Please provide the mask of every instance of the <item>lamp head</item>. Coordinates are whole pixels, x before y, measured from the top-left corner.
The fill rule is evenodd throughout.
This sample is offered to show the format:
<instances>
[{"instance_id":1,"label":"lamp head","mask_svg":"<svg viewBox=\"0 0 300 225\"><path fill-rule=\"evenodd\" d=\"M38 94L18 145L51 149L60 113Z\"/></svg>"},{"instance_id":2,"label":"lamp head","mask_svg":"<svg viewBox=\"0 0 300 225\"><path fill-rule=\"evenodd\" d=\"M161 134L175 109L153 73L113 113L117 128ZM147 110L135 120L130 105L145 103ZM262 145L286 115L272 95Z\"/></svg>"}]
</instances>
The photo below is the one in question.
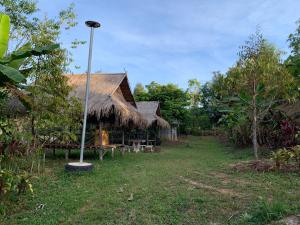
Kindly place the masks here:
<instances>
[{"instance_id":1,"label":"lamp head","mask_svg":"<svg viewBox=\"0 0 300 225\"><path fill-rule=\"evenodd\" d=\"M85 22L86 26L93 28L99 28L101 26L99 22L93 21L87 21Z\"/></svg>"}]
</instances>

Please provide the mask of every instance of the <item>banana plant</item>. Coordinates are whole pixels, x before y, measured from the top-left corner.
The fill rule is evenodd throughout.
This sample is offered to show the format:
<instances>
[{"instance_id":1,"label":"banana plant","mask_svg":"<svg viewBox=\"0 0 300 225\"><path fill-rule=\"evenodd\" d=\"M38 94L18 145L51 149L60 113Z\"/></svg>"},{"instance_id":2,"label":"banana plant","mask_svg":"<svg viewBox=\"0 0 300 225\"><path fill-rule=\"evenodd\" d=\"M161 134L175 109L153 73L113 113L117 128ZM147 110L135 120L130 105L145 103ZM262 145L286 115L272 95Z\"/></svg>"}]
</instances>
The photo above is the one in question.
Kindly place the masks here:
<instances>
[{"instance_id":1,"label":"banana plant","mask_svg":"<svg viewBox=\"0 0 300 225\"><path fill-rule=\"evenodd\" d=\"M23 104L28 108L30 108L30 98L22 91L17 86L22 83L26 83L26 76L20 69L25 60L29 57L34 56L38 56L48 54L58 48L59 48L59 44L51 44L46 46L33 48L29 43L24 45L10 54L6 54L8 48L9 38L10 24L10 20L9 16L4 14L0 14L0 87L4 87L10 91L13 95L20 99Z\"/></svg>"},{"instance_id":2,"label":"banana plant","mask_svg":"<svg viewBox=\"0 0 300 225\"><path fill-rule=\"evenodd\" d=\"M6 52L8 47L9 36L10 24L10 20L9 16L8 16L4 14L0 14L0 58L2 58Z\"/></svg>"}]
</instances>

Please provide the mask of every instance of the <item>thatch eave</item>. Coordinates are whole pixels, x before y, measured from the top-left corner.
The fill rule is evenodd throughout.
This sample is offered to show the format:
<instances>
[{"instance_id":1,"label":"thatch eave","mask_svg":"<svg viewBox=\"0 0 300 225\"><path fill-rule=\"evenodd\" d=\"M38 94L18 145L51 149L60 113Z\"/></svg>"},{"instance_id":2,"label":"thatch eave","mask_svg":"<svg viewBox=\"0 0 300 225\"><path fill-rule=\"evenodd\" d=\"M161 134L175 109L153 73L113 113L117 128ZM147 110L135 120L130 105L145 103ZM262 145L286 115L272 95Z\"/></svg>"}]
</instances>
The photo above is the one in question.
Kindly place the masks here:
<instances>
[{"instance_id":1,"label":"thatch eave","mask_svg":"<svg viewBox=\"0 0 300 225\"><path fill-rule=\"evenodd\" d=\"M152 127L150 126L156 125L161 128L170 128L170 124L164 119L160 116L160 109L159 102L157 101L140 101L142 102L137 102L137 106L138 110L147 121L147 127Z\"/></svg>"},{"instance_id":2,"label":"thatch eave","mask_svg":"<svg viewBox=\"0 0 300 225\"><path fill-rule=\"evenodd\" d=\"M99 121L112 115L114 115L116 119L113 124L119 123L118 126L125 126L132 123L136 127L143 128L147 126L147 122L138 111L131 92L128 81L127 74L123 73L124 74L91 74L91 82L89 99L88 106L88 114L90 117L94 116ZM74 88L71 92L71 96L75 96L84 104L86 79L86 75L66 75L68 78L69 85Z\"/></svg>"}]
</instances>

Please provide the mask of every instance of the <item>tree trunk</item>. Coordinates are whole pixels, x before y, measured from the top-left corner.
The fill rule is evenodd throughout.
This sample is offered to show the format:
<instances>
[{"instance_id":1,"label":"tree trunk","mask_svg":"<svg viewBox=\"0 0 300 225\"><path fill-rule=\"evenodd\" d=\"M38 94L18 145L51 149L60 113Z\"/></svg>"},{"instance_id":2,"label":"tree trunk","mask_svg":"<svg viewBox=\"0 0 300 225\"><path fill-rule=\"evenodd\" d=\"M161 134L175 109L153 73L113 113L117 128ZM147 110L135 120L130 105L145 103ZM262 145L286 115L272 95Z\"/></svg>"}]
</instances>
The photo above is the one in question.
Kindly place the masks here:
<instances>
[{"instance_id":1,"label":"tree trunk","mask_svg":"<svg viewBox=\"0 0 300 225\"><path fill-rule=\"evenodd\" d=\"M252 127L253 125L252 132L252 137L253 147L255 158L258 159L258 149L257 134L257 122L256 107L253 111L253 122Z\"/></svg>"},{"instance_id":2,"label":"tree trunk","mask_svg":"<svg viewBox=\"0 0 300 225\"><path fill-rule=\"evenodd\" d=\"M253 88L253 100L252 104L253 108L252 128L252 138L254 154L255 158L258 159L258 150L257 133L257 113L256 96L256 82L254 79Z\"/></svg>"},{"instance_id":3,"label":"tree trunk","mask_svg":"<svg viewBox=\"0 0 300 225\"><path fill-rule=\"evenodd\" d=\"M32 142L33 149L37 148L36 147L36 136L35 123L35 119L34 115L32 115L31 120L31 133L33 137ZM29 154L29 152L26 153Z\"/></svg>"}]
</instances>

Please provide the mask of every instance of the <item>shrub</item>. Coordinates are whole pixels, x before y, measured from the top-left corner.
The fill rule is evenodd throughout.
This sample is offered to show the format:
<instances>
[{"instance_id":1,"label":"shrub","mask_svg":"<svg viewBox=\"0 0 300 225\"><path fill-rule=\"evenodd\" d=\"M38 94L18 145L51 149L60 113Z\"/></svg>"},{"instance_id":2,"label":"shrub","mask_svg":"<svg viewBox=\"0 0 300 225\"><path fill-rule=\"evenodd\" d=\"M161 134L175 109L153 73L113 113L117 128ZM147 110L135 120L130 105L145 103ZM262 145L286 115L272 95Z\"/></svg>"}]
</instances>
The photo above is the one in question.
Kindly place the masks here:
<instances>
[{"instance_id":1,"label":"shrub","mask_svg":"<svg viewBox=\"0 0 300 225\"><path fill-rule=\"evenodd\" d=\"M260 144L266 144L269 148L274 149L286 147L290 147L294 145L295 145L296 139L295 137L297 133L298 128L296 125L295 121L290 118L283 112L276 110L270 110L266 116L265 116L263 121L260 124Z\"/></svg>"},{"instance_id":2,"label":"shrub","mask_svg":"<svg viewBox=\"0 0 300 225\"><path fill-rule=\"evenodd\" d=\"M22 193L25 193L28 189L31 193L33 192L32 185L30 181L31 176L27 173L25 172L17 173L7 169L4 169L0 170L0 196L2 200L5 196L12 195L18 195Z\"/></svg>"},{"instance_id":3,"label":"shrub","mask_svg":"<svg viewBox=\"0 0 300 225\"><path fill-rule=\"evenodd\" d=\"M282 149L277 150L276 152L272 152L272 156L271 158L275 163L276 168L279 169L284 165L286 166L287 164L291 163L290 167L291 166L295 167L295 163L297 166L299 170L300 168L300 147L299 145L291 148L289 150L284 148Z\"/></svg>"},{"instance_id":4,"label":"shrub","mask_svg":"<svg viewBox=\"0 0 300 225\"><path fill-rule=\"evenodd\" d=\"M275 152L272 152L272 156L271 158L275 163L276 168L279 169L283 164L287 164L292 157L293 159L293 154L292 152L287 150L288 149L282 148L284 149L280 149Z\"/></svg>"},{"instance_id":5,"label":"shrub","mask_svg":"<svg viewBox=\"0 0 300 225\"><path fill-rule=\"evenodd\" d=\"M297 164L299 169L300 169L300 145L298 145L292 148L293 155L293 159L294 158Z\"/></svg>"}]
</instances>

